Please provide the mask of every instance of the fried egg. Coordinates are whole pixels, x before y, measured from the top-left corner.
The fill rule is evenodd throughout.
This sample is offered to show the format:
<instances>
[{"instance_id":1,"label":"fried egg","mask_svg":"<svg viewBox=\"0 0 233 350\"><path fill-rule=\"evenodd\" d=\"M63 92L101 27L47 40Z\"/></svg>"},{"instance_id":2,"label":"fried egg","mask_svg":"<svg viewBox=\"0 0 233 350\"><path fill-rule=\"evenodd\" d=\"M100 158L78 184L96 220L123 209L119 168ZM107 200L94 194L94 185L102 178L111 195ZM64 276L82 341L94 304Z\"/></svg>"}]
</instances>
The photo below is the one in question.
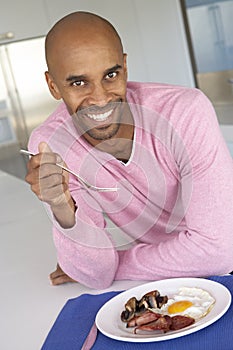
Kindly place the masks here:
<instances>
[{"instance_id":1,"label":"fried egg","mask_svg":"<svg viewBox=\"0 0 233 350\"><path fill-rule=\"evenodd\" d=\"M162 314L172 316L179 315L188 316L193 318L197 320L203 317L210 311L212 307L216 300L210 295L210 293L200 288L190 287L181 287L178 292L174 294L168 298L168 302L161 307L161 309L153 309L154 312L158 312Z\"/></svg>"}]
</instances>

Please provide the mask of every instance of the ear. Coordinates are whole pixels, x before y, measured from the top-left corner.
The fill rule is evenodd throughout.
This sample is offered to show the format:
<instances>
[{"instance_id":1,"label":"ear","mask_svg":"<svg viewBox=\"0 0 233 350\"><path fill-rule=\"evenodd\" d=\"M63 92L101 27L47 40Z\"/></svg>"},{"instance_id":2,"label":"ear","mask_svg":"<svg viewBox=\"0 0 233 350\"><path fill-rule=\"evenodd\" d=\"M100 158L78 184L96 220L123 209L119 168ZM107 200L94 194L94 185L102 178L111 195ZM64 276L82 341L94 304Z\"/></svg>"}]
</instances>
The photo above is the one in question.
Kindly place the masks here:
<instances>
[{"instance_id":1,"label":"ear","mask_svg":"<svg viewBox=\"0 0 233 350\"><path fill-rule=\"evenodd\" d=\"M54 98L58 100L61 99L61 95L57 86L52 77L48 71L46 71L45 74L46 81L49 88L50 92Z\"/></svg>"},{"instance_id":2,"label":"ear","mask_svg":"<svg viewBox=\"0 0 233 350\"><path fill-rule=\"evenodd\" d=\"M127 55L125 52L123 55L123 64L124 72L127 80L128 73L127 64Z\"/></svg>"}]
</instances>

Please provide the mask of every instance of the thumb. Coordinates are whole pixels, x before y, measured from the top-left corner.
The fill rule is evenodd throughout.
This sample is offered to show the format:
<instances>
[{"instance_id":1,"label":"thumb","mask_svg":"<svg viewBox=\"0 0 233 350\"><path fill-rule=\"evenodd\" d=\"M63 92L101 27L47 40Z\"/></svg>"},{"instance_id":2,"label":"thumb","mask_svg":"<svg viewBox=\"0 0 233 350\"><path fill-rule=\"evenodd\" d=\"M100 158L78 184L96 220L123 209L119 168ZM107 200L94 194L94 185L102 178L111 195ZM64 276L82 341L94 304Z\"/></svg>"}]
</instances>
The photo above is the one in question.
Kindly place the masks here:
<instances>
[{"instance_id":1,"label":"thumb","mask_svg":"<svg viewBox=\"0 0 233 350\"><path fill-rule=\"evenodd\" d=\"M38 146L39 153L53 153L52 149L49 146L46 142L40 142ZM56 162L62 164L63 164L63 161L61 157L59 156L61 155L56 154Z\"/></svg>"},{"instance_id":2,"label":"thumb","mask_svg":"<svg viewBox=\"0 0 233 350\"><path fill-rule=\"evenodd\" d=\"M40 142L38 147L39 153L48 153L52 152L51 148L49 146L46 142Z\"/></svg>"}]
</instances>

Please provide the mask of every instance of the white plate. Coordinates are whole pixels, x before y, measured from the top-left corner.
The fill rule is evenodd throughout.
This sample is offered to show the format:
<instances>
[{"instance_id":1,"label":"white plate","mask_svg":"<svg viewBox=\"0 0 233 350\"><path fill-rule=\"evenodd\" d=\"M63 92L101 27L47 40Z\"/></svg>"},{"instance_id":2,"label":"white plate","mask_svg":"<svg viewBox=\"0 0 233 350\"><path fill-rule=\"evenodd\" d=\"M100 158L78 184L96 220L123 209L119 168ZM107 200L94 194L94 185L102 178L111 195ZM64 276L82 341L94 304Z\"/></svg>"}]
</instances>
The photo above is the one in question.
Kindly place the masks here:
<instances>
[{"instance_id":1,"label":"white plate","mask_svg":"<svg viewBox=\"0 0 233 350\"><path fill-rule=\"evenodd\" d=\"M207 279L199 278L173 278L175 279L170 279L147 283L133 288L119 294L104 304L97 314L96 319L97 328L105 335L116 340L132 342L150 342L166 340L186 335L195 332L208 326L216 321L224 315L231 303L231 295L228 289L219 283ZM133 328L126 328L126 324L121 321L120 316L128 299L134 296L139 299L146 293L155 289L159 291L161 295L171 295L179 290L179 288L184 286L191 287L196 287L204 289L210 293L214 297L216 301L211 311L204 317L196 322L192 325L182 329L165 333L157 332L142 334L133 334Z\"/></svg>"}]
</instances>

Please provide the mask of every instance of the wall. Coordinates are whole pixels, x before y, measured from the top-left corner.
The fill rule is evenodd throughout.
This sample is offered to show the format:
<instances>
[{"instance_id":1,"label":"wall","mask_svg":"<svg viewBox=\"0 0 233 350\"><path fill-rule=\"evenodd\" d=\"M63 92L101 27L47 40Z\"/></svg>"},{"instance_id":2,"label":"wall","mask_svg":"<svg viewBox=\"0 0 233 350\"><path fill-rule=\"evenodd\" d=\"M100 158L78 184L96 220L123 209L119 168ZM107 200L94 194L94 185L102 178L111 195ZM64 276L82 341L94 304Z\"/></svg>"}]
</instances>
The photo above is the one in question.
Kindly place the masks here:
<instances>
[{"instance_id":1,"label":"wall","mask_svg":"<svg viewBox=\"0 0 233 350\"><path fill-rule=\"evenodd\" d=\"M94 12L110 20L119 32L123 40L124 47L128 55L129 73L129 79L139 81L156 81L183 85L188 86L194 86L194 81L182 18L180 4L179 0L110 0L65 0L45 0L49 20L52 26L59 18L73 11L82 10Z\"/></svg>"}]
</instances>

